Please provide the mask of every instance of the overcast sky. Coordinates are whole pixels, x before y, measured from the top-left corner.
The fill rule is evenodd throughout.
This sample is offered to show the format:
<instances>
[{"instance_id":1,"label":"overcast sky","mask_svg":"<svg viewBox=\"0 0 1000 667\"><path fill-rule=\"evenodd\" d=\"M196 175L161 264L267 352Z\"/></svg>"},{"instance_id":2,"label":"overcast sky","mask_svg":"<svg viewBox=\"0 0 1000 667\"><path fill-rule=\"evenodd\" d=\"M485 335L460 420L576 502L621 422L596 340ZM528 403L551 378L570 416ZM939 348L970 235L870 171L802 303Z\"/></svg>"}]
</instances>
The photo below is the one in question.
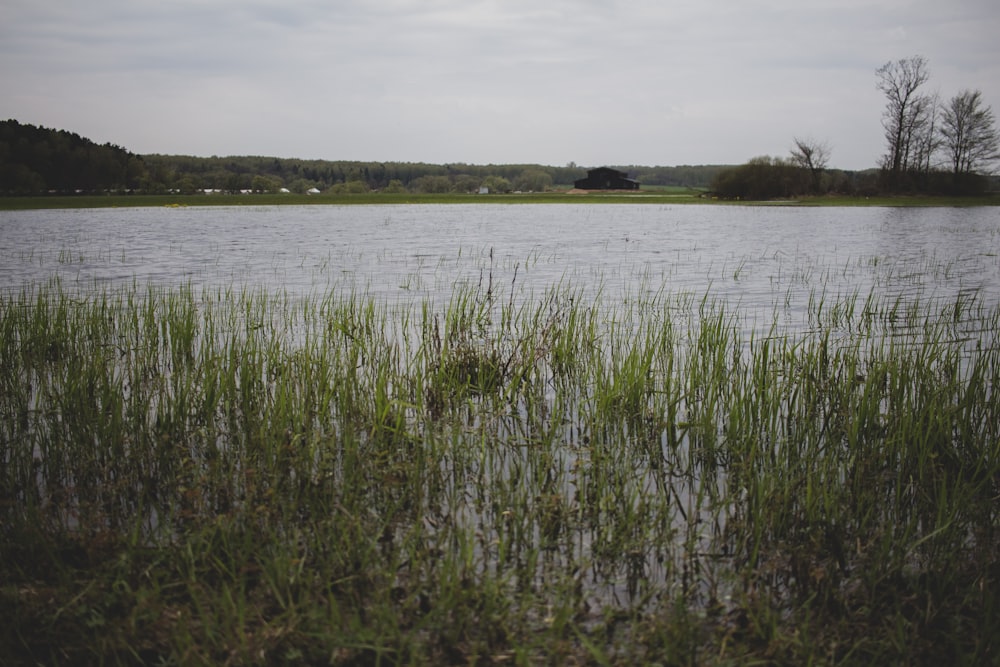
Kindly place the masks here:
<instances>
[{"instance_id":1,"label":"overcast sky","mask_svg":"<svg viewBox=\"0 0 1000 667\"><path fill-rule=\"evenodd\" d=\"M0 118L76 132L100 143L111 142L137 153L268 156L376 161L621 165L738 164L758 155L786 155L795 136L828 142L833 166L851 169L875 166L885 149L880 120L886 101L876 87L875 69L888 61L920 54L928 60L931 78L924 91L946 99L965 89L979 89L994 112L1000 112L1000 6L991 0L410 0L1 0L0 17Z\"/></svg>"}]
</instances>

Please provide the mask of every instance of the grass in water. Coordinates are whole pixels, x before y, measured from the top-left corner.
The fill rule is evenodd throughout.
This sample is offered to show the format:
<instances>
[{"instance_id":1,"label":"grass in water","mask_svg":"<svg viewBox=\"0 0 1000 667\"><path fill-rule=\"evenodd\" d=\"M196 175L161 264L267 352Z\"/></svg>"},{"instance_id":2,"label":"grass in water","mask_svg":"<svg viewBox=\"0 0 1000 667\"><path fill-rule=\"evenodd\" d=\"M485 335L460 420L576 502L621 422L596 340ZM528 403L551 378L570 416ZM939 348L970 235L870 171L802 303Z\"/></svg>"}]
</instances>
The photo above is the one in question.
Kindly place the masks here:
<instances>
[{"instance_id":1,"label":"grass in water","mask_svg":"<svg viewBox=\"0 0 1000 667\"><path fill-rule=\"evenodd\" d=\"M812 305L808 334L747 336L726 303L661 293L623 301L587 300L566 285L526 300L503 299L491 286L459 287L448 304L388 305L357 294L298 297L260 291L167 289L134 285L79 295L53 283L0 297L0 653L5 664L749 664L985 664L998 660L1000 568L1000 404L993 392L1000 378L1000 310L965 296L954 303L908 303L872 296Z\"/></svg>"}]
</instances>

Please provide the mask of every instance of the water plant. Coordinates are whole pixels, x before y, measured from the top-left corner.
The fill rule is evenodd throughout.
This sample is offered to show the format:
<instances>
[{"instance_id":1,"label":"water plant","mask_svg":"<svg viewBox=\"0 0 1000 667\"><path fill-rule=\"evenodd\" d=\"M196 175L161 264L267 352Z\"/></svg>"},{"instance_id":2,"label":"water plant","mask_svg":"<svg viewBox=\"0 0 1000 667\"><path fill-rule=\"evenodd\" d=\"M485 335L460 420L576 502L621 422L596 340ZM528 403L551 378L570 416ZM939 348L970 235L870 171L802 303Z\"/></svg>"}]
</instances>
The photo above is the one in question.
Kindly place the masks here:
<instances>
[{"instance_id":1,"label":"water plant","mask_svg":"<svg viewBox=\"0 0 1000 667\"><path fill-rule=\"evenodd\" d=\"M970 293L948 303L877 295L817 296L809 302L809 330L792 335L743 325L738 310L716 297L647 289L618 300L560 285L527 299L485 277L477 284L457 285L448 303L391 304L360 293L295 296L260 289L124 286L81 292L54 281L0 296L0 656L5 663L216 664L664 663L986 663L998 660L1000 441L1000 309Z\"/></svg>"}]
</instances>

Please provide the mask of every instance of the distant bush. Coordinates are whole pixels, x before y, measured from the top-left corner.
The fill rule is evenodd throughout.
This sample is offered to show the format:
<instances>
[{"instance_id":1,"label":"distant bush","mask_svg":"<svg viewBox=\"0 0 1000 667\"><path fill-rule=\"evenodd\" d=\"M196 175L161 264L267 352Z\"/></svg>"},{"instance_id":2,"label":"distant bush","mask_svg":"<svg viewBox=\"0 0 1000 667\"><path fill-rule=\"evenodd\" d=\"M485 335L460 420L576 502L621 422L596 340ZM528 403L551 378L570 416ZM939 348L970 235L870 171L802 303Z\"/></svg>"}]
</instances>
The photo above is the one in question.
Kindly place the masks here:
<instances>
[{"instance_id":1,"label":"distant bush","mask_svg":"<svg viewBox=\"0 0 1000 667\"><path fill-rule=\"evenodd\" d=\"M358 180L353 180L343 183L338 183L333 185L328 191L331 194L363 194L369 191L368 185L364 181Z\"/></svg>"},{"instance_id":2,"label":"distant bush","mask_svg":"<svg viewBox=\"0 0 1000 667\"><path fill-rule=\"evenodd\" d=\"M425 175L417 178L412 181L410 185L410 189L415 192L432 194L439 193L449 193L452 189L452 184L448 177L444 176Z\"/></svg>"},{"instance_id":3,"label":"distant bush","mask_svg":"<svg viewBox=\"0 0 1000 667\"><path fill-rule=\"evenodd\" d=\"M799 196L809 192L811 181L809 171L784 159L763 156L752 159L745 164L719 172L713 181L712 190L719 198L730 199L761 200Z\"/></svg>"}]
</instances>

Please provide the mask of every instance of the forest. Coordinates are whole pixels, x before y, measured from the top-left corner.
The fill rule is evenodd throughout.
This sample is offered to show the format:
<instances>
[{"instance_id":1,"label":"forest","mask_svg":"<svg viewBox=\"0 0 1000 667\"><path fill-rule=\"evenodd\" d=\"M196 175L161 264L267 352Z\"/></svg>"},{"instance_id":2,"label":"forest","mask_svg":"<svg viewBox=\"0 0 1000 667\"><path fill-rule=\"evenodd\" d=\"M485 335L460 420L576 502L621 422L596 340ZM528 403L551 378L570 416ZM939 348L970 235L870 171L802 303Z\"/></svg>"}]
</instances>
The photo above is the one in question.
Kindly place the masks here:
<instances>
[{"instance_id":1,"label":"forest","mask_svg":"<svg viewBox=\"0 0 1000 667\"><path fill-rule=\"evenodd\" d=\"M22 195L52 193L123 191L136 188L147 176L147 170L142 158L121 147L110 144L99 145L74 133L18 123L14 120L0 121L0 195Z\"/></svg>"},{"instance_id":2,"label":"forest","mask_svg":"<svg viewBox=\"0 0 1000 667\"><path fill-rule=\"evenodd\" d=\"M586 168L572 163L561 167L532 164L483 165L313 160L260 156L204 157L156 154L140 155L111 144L99 145L75 133L7 120L0 122L0 196L115 192L201 194L206 192L245 193L304 193L314 189L324 193L345 194L377 191L434 193L453 192L477 192L483 186L492 192L537 191L572 187L573 181L586 175ZM648 167L632 165L619 165L614 167L626 172L646 186L677 187L705 190L726 166L713 165Z\"/></svg>"}]
</instances>

